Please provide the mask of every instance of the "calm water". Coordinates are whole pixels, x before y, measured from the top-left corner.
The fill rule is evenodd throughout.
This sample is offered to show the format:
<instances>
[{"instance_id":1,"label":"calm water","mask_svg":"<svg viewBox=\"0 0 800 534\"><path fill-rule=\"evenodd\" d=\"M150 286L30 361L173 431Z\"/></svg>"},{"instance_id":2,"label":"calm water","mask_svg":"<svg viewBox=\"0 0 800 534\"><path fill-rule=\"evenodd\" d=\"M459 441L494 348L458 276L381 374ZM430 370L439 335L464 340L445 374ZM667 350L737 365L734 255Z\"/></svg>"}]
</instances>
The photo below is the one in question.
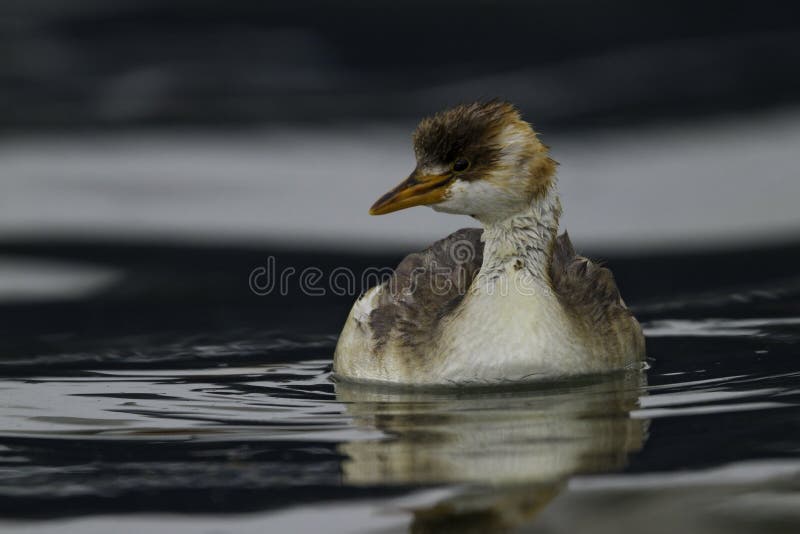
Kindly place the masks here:
<instances>
[{"instance_id":1,"label":"calm water","mask_svg":"<svg viewBox=\"0 0 800 534\"><path fill-rule=\"evenodd\" d=\"M16 244L0 264L5 279L16 281L0 303L4 329L0 362L0 525L5 532L139 532L144 529L178 532L479 532L513 530L532 532L797 532L800 527L800 282L795 272L800 248L707 257L622 258L610 261L648 333L649 371L516 388L409 391L348 386L330 381L330 358L350 297L256 297L246 292L247 273L268 251L142 249L93 245L48 246ZM344 262L356 269L369 264L392 264L393 258L313 256L317 264ZM285 261L299 265L312 259L296 253ZM76 277L84 281L84 293L74 294ZM767 259L772 267L759 270L749 266Z\"/></svg>"}]
</instances>

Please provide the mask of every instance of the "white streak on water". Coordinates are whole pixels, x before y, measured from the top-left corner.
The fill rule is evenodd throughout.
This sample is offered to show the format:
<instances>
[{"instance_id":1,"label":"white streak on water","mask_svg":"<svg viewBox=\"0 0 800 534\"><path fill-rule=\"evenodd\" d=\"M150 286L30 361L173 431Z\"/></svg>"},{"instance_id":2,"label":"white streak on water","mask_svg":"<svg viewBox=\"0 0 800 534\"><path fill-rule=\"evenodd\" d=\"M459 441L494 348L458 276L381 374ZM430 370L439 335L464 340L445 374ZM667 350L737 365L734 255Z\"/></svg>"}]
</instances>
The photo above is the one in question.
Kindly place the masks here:
<instances>
[{"instance_id":1,"label":"white streak on water","mask_svg":"<svg viewBox=\"0 0 800 534\"><path fill-rule=\"evenodd\" d=\"M569 483L570 489L585 491L606 491L612 489L663 489L671 487L696 486L728 484L738 484L773 481L777 479L787 480L800 475L800 460L760 460L758 461L747 461L699 471L635 474L612 474L587 477L581 476L571 479Z\"/></svg>"},{"instance_id":2,"label":"white streak on water","mask_svg":"<svg viewBox=\"0 0 800 534\"><path fill-rule=\"evenodd\" d=\"M408 126L371 126L305 130L288 127L262 131L197 134L153 132L11 138L0 142L0 237L65 234L187 239L268 240L335 248L394 248L427 243L475 221L418 208L382 217L370 217L366 211L375 199L405 177L414 166ZM543 136L560 162L560 186L564 199L566 225L577 244L635 248L674 245L697 248L796 236L800 230L800 184L796 170L797 148L800 144L800 109L785 110L697 123L593 131L580 134Z\"/></svg>"},{"instance_id":3,"label":"white streak on water","mask_svg":"<svg viewBox=\"0 0 800 534\"><path fill-rule=\"evenodd\" d=\"M0 256L0 302L23 300L75 299L88 297L97 292L109 287L120 279L121 273L111 269L77 263L24 259L5 256Z\"/></svg>"},{"instance_id":4,"label":"white streak on water","mask_svg":"<svg viewBox=\"0 0 800 534\"><path fill-rule=\"evenodd\" d=\"M675 319L670 319L651 321L645 325L644 331L647 337L742 337L763 335L766 329L771 327L795 325L800 324L800 317L787 317L783 318L720 319L681 320Z\"/></svg>"}]
</instances>

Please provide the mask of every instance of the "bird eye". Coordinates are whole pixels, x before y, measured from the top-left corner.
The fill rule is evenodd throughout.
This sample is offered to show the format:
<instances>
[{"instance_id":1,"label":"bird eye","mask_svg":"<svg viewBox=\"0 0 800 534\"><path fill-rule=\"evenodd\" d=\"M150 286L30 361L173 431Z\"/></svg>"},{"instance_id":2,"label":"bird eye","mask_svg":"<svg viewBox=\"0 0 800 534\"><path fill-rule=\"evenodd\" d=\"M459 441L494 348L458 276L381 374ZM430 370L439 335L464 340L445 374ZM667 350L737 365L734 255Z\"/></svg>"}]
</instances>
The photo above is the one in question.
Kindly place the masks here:
<instances>
[{"instance_id":1,"label":"bird eye","mask_svg":"<svg viewBox=\"0 0 800 534\"><path fill-rule=\"evenodd\" d=\"M470 164L469 160L462 158L456 159L452 166L453 170L458 172L463 171L469 168Z\"/></svg>"}]
</instances>

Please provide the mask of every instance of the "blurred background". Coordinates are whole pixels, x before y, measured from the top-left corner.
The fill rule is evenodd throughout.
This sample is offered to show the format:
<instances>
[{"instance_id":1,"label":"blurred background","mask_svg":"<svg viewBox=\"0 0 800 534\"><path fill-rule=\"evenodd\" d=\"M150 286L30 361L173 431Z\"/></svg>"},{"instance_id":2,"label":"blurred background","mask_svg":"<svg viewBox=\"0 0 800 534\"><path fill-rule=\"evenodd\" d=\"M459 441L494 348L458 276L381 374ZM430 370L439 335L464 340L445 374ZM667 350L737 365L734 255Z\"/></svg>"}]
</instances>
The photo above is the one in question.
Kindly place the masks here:
<instances>
[{"instance_id":1,"label":"blurred background","mask_svg":"<svg viewBox=\"0 0 800 534\"><path fill-rule=\"evenodd\" d=\"M370 203L414 168L409 136L420 117L459 102L498 96L516 103L559 159L566 228L584 251L635 253L670 250L717 250L796 240L800 226L800 189L796 161L800 138L800 22L790 2L732 0L723 4L693 0L592 2L587 0L471 2L293 2L146 0L28 0L0 3L0 243L179 243L272 246L328 251L401 250L425 244L473 221L420 208L375 219L366 215Z\"/></svg>"},{"instance_id":2,"label":"blurred background","mask_svg":"<svg viewBox=\"0 0 800 534\"><path fill-rule=\"evenodd\" d=\"M572 462L619 474L572 484L544 514L536 532L675 532L676 519L693 533L799 532L798 502L800 255L800 18L791 2L686 0L376 1L3 0L0 4L0 432L0 530L11 533L8 518L85 518L86 522L52 520L38 532L141 532L149 513L184 513L169 520L176 533L203 530L269 532L261 518L234 512L281 512L288 530L391 531L380 522L384 512L412 509L395 498L408 490L377 479L373 486L349 486L344 475L361 450L365 466L385 475L383 459L417 457L427 482L437 464L467 474L489 448L519 475L529 475L508 451L529 452L546 474ZM418 207L378 218L366 214L371 203L413 170L411 134L421 117L455 104L495 96L517 104L558 160L564 224L578 248L608 265L648 337L649 387L602 394L590 388L498 397L498 418L482 403L399 403L424 410L394 413L375 403L376 428L361 428L359 403L338 397L328 373L336 339L356 294L314 296L299 290L296 276L310 266L329 276L338 268L393 267L402 256L475 221ZM248 281L271 258L296 274L286 294L255 295ZM436 505L431 511L456 510L476 532L479 500L466 493L468 505ZM502 500L495 501L515 517L538 501ZM440 441L477 448L425 453ZM485 487L490 496L498 490L493 471Z\"/></svg>"}]
</instances>

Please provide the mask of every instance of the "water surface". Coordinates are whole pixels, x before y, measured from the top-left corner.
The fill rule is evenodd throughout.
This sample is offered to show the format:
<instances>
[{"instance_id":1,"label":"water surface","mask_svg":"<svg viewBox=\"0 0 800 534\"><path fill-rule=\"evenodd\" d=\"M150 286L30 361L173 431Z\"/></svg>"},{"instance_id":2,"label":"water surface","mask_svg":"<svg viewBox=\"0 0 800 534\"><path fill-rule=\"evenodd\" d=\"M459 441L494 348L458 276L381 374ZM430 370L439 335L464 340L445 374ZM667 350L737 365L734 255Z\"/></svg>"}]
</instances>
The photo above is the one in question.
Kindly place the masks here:
<instances>
[{"instance_id":1,"label":"water surface","mask_svg":"<svg viewBox=\"0 0 800 534\"><path fill-rule=\"evenodd\" d=\"M415 391L346 385L330 380L330 357L350 298L256 297L243 289L251 256L216 250L224 264L205 264L197 251L151 252L151 261L133 249L105 250L17 245L5 273L34 261L49 263L54 277L79 255L85 264L67 269L96 281L80 293L58 293L59 282L46 285L52 293L7 293L0 305L6 331L0 361L0 513L4 532L136 532L147 529L181 532L269 532L319 530L334 532L478 532L516 530L528 532L796 532L800 525L800 359L800 285L790 266L767 277L739 270L719 278L691 267L698 258L662 259L664 273L694 272L702 280L661 276L646 289L628 276L645 259L610 260L647 330L648 371L518 387ZM391 258L338 258L354 264L391 263ZM719 259L705 258L701 263L711 269ZM290 261L301 265L304 256L295 254ZM796 252L774 251L791 260Z\"/></svg>"}]
</instances>

